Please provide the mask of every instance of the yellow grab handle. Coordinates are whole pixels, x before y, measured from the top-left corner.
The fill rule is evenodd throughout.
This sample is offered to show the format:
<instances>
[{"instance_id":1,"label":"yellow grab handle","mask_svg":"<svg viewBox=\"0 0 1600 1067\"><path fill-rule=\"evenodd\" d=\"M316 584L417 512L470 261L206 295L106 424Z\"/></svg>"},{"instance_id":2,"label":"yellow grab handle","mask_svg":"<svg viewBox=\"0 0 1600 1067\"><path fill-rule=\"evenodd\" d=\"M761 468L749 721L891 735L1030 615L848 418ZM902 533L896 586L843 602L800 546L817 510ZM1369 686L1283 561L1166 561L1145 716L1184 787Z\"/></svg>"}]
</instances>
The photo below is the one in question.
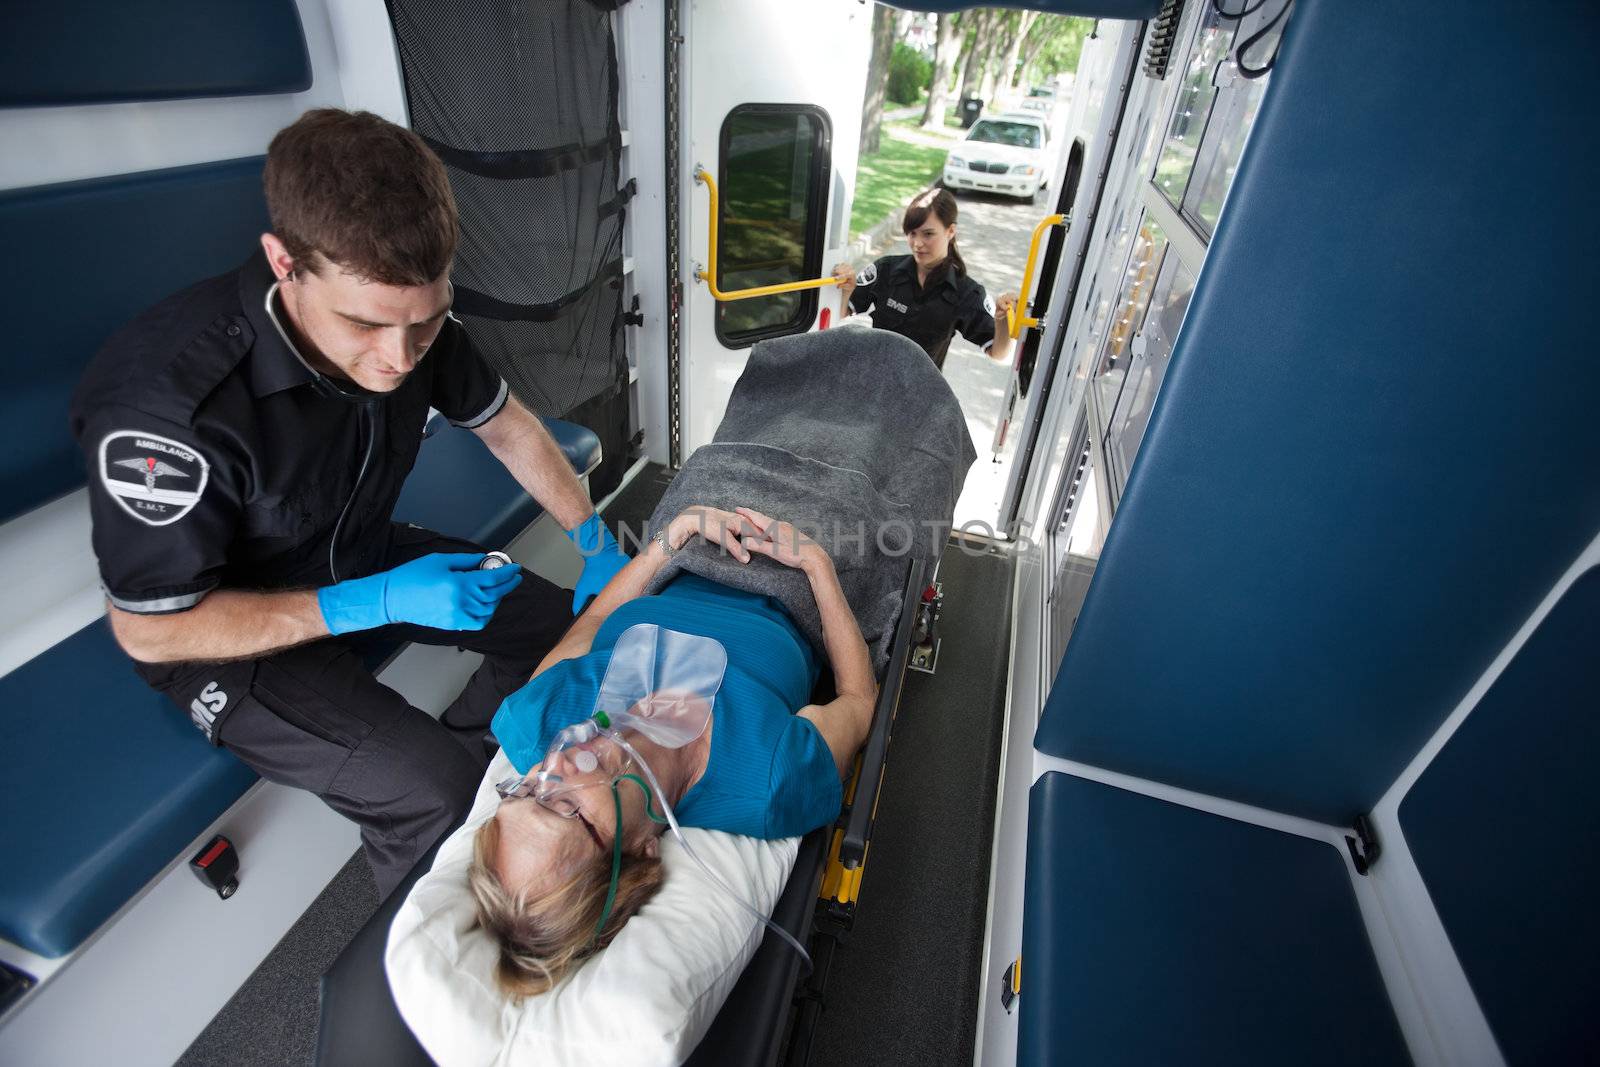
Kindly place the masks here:
<instances>
[{"instance_id":1,"label":"yellow grab handle","mask_svg":"<svg viewBox=\"0 0 1600 1067\"><path fill-rule=\"evenodd\" d=\"M716 184L710 175L701 167L696 167L694 176L697 183L704 183L709 190L708 267L697 272L695 276L706 283L713 298L720 302L754 298L824 287L839 284L839 279L831 277L749 288L727 292L720 290L716 283L718 234L719 202Z\"/></svg>"},{"instance_id":2,"label":"yellow grab handle","mask_svg":"<svg viewBox=\"0 0 1600 1067\"><path fill-rule=\"evenodd\" d=\"M1018 303L1007 309L1008 334L1013 339L1017 339L1023 327L1037 327L1041 321L1026 314L1025 307L1029 303L1027 295L1031 289L1041 240L1046 230L1053 226L1066 224L1067 216L1060 214L1052 214L1040 221L1034 229L1032 236Z\"/></svg>"}]
</instances>

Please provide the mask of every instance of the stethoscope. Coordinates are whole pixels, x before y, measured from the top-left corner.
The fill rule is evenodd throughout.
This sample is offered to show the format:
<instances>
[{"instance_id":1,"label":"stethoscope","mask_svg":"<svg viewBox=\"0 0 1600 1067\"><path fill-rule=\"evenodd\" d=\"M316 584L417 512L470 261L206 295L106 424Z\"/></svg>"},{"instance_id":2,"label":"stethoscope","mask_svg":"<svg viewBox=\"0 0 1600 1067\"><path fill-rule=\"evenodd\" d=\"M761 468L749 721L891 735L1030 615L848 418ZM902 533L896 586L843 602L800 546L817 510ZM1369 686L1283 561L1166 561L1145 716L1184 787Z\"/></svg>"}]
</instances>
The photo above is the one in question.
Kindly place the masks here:
<instances>
[{"instance_id":1,"label":"stethoscope","mask_svg":"<svg viewBox=\"0 0 1600 1067\"><path fill-rule=\"evenodd\" d=\"M349 496L342 507L330 541L328 558L330 573L334 582L340 581L336 553L343 525L358 494L371 461L376 440L375 417L376 406L385 396L353 385L347 388L323 374L309 363L299 351L278 317L274 307L274 298L281 287L281 280L275 280L265 293L264 310L285 345L312 377L313 387L323 395L359 405L359 428L366 438L361 466ZM503 553L490 553L505 560L491 564L487 557L479 567L504 566L512 561ZM448 282L449 302L453 306L453 283ZM446 311L447 317L454 319L453 312Z\"/></svg>"},{"instance_id":2,"label":"stethoscope","mask_svg":"<svg viewBox=\"0 0 1600 1067\"><path fill-rule=\"evenodd\" d=\"M358 430L366 439L362 461L354 484L341 510L329 543L328 562L333 582L341 581L337 566L337 549L343 527L351 507L358 495L371 461L377 435L375 431L375 408L382 398L381 394L372 393L357 386L347 389L323 374L310 364L299 351L276 314L274 302L282 281L274 281L267 291L264 300L265 312L287 348L312 376L313 387L322 395L356 404L359 408Z\"/></svg>"}]
</instances>

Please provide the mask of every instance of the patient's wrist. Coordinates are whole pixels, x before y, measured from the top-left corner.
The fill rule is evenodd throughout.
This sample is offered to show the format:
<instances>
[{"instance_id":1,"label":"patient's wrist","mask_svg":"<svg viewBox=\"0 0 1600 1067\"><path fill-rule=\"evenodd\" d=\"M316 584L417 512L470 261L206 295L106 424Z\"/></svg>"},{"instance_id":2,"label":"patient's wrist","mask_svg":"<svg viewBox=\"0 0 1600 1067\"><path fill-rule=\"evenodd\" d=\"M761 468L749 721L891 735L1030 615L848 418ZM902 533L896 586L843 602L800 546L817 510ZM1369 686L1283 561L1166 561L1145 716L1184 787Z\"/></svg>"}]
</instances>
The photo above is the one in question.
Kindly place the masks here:
<instances>
[{"instance_id":1,"label":"patient's wrist","mask_svg":"<svg viewBox=\"0 0 1600 1067\"><path fill-rule=\"evenodd\" d=\"M802 550L800 568L812 579L834 576L834 564L828 553L818 545L813 543L808 545Z\"/></svg>"}]
</instances>

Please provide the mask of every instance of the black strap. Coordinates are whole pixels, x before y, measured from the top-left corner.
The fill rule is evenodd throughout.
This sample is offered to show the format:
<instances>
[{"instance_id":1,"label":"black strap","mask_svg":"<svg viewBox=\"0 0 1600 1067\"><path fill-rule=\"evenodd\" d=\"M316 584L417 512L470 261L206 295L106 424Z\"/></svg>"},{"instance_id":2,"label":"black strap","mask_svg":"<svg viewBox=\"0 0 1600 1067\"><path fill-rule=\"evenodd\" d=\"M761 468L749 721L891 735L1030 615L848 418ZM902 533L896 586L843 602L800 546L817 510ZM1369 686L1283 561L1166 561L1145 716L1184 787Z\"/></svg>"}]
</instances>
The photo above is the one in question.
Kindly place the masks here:
<instances>
[{"instance_id":1,"label":"black strap","mask_svg":"<svg viewBox=\"0 0 1600 1067\"><path fill-rule=\"evenodd\" d=\"M422 138L448 166L483 177L505 180L545 177L581 167L606 158L615 151L620 151L620 139L613 130L600 140L586 144L571 143L550 148L495 152L472 151L453 147L427 137Z\"/></svg>"},{"instance_id":2,"label":"black strap","mask_svg":"<svg viewBox=\"0 0 1600 1067\"><path fill-rule=\"evenodd\" d=\"M588 282L554 301L542 304L517 304L501 300L477 291L459 286L455 288L454 310L460 313L505 322L552 322L561 318L597 286L621 276L623 272L623 259L619 256L610 261Z\"/></svg>"},{"instance_id":3,"label":"black strap","mask_svg":"<svg viewBox=\"0 0 1600 1067\"><path fill-rule=\"evenodd\" d=\"M618 191L615 197L600 206L597 215L598 219L604 219L621 211L630 200L637 194L638 188L637 178L630 178L626 184Z\"/></svg>"}]
</instances>

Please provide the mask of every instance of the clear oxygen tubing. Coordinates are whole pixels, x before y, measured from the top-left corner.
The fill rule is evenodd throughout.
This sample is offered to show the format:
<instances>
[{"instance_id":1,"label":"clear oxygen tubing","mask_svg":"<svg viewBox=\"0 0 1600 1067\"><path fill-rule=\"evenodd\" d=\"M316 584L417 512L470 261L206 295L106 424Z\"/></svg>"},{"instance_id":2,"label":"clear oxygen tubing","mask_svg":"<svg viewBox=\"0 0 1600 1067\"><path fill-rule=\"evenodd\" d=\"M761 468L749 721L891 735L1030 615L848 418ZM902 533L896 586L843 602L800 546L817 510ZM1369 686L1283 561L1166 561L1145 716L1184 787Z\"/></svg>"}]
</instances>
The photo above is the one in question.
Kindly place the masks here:
<instances>
[{"instance_id":1,"label":"clear oxygen tubing","mask_svg":"<svg viewBox=\"0 0 1600 1067\"><path fill-rule=\"evenodd\" d=\"M809 977L813 969L811 958L801 943L751 904L739 893L730 887L690 846L682 832L671 804L649 765L619 731L601 726L601 733L608 737L629 754L648 779L658 804L678 842L708 876L746 910L783 939L799 954L804 968L801 978Z\"/></svg>"}]
</instances>

